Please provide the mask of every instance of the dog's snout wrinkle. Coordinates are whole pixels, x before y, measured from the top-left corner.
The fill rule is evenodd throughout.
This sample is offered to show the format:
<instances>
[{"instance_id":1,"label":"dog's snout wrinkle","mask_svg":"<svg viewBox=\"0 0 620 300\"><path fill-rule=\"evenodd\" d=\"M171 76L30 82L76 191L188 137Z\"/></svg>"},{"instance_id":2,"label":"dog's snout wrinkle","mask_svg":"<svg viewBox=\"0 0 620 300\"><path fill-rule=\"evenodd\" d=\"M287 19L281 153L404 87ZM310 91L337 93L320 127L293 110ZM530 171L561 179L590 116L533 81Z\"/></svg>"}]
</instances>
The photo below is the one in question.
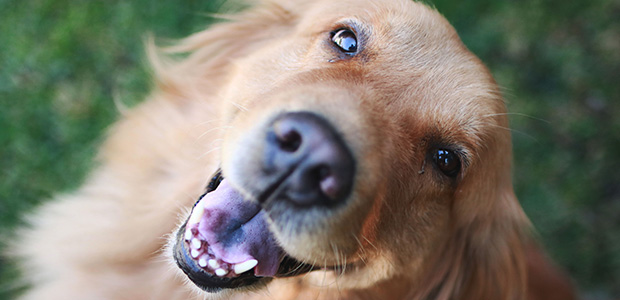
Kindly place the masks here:
<instances>
[{"instance_id":1,"label":"dog's snout wrinkle","mask_svg":"<svg viewBox=\"0 0 620 300\"><path fill-rule=\"evenodd\" d=\"M270 189L271 193L268 197L278 200L288 200L300 206L324 205L328 206L342 202L347 197L351 190L355 171L355 163L352 153L331 124L323 118L313 113L307 112L294 112L284 114L276 118L268 130L265 151L263 170L266 176L274 176L276 180Z\"/></svg>"}]
</instances>

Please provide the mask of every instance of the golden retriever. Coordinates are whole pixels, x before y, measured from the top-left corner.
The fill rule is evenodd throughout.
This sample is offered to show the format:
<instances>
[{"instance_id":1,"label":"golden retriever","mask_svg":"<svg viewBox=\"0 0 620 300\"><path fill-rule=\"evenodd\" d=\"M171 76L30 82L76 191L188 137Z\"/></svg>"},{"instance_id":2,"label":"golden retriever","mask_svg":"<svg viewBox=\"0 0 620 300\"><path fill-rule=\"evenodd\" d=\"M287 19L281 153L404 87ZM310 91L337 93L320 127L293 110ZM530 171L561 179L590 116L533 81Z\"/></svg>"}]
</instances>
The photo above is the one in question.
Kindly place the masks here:
<instances>
[{"instance_id":1,"label":"golden retriever","mask_svg":"<svg viewBox=\"0 0 620 300\"><path fill-rule=\"evenodd\" d=\"M265 0L221 23L190 37L170 49L175 53L189 53L178 60L162 59L150 48L159 85L148 100L126 114L112 129L98 156L98 165L79 190L48 203L29 218L32 228L22 230L14 252L22 258L23 272L32 284L25 299L573 299L569 283L532 243L530 225L514 195L511 180L511 140L505 106L495 81L480 61L468 51L447 21L435 10L410 0L302 1Z\"/></svg>"}]
</instances>

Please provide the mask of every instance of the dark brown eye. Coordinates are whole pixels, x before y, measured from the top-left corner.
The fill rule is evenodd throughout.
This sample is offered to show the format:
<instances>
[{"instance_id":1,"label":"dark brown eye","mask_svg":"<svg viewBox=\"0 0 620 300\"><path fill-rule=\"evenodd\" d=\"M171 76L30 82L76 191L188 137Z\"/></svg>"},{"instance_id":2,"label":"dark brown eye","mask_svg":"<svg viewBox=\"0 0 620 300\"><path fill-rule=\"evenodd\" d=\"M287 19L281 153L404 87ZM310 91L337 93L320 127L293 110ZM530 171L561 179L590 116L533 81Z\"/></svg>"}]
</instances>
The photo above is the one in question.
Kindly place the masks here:
<instances>
[{"instance_id":1,"label":"dark brown eye","mask_svg":"<svg viewBox=\"0 0 620 300\"><path fill-rule=\"evenodd\" d=\"M221 169L218 169L211 179L207 186L206 191L206 193L208 193L216 189L222 181L225 178L223 178Z\"/></svg>"},{"instance_id":2,"label":"dark brown eye","mask_svg":"<svg viewBox=\"0 0 620 300\"><path fill-rule=\"evenodd\" d=\"M355 34L352 30L348 29L339 29L333 33L332 38L332 42L343 52L347 54L356 54L358 47L357 38Z\"/></svg>"},{"instance_id":3,"label":"dark brown eye","mask_svg":"<svg viewBox=\"0 0 620 300\"><path fill-rule=\"evenodd\" d=\"M433 155L433 160L437 167L447 176L452 177L456 177L459 172L461 167L461 163L459 158L457 154L452 151L444 149L436 149Z\"/></svg>"}]
</instances>

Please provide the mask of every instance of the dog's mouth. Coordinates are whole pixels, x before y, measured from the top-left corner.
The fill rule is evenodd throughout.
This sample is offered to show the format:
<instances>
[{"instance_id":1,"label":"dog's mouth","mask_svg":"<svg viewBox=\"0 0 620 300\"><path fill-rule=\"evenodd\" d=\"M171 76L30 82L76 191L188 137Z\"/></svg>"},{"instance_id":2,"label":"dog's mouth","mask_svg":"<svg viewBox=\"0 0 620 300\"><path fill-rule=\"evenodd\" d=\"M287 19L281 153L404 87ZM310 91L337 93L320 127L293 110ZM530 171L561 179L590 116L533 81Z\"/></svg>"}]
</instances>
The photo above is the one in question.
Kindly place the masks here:
<instances>
[{"instance_id":1,"label":"dog's mouth","mask_svg":"<svg viewBox=\"0 0 620 300\"><path fill-rule=\"evenodd\" d=\"M219 170L208 184L206 193L201 196L194 206L188 219L177 233L174 249L174 257L177 264L193 283L205 291L216 292L222 289L244 287L277 277L293 276L310 271L312 266L297 261L288 255L278 244L268 227L265 212L259 204L247 200L226 181Z\"/></svg>"}]
</instances>

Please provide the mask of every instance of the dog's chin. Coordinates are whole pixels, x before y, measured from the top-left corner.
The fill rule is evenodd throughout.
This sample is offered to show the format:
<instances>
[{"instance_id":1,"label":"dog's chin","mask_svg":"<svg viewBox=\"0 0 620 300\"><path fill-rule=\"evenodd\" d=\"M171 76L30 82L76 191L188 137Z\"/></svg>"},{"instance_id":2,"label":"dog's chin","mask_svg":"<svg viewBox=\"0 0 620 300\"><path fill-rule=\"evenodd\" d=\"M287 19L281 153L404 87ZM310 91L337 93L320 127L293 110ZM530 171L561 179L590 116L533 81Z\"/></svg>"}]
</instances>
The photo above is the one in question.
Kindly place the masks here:
<instances>
[{"instance_id":1,"label":"dog's chin","mask_svg":"<svg viewBox=\"0 0 620 300\"><path fill-rule=\"evenodd\" d=\"M311 271L312 266L298 261L286 253L279 245L266 223L264 210L258 205L246 200L226 183L222 184L223 178L219 171L208 184L207 191L196 203L189 217L179 229L174 237L173 256L177 265L196 286L207 292L213 293L228 289L248 289L257 288L265 284L275 277L285 277L294 276Z\"/></svg>"}]
</instances>

